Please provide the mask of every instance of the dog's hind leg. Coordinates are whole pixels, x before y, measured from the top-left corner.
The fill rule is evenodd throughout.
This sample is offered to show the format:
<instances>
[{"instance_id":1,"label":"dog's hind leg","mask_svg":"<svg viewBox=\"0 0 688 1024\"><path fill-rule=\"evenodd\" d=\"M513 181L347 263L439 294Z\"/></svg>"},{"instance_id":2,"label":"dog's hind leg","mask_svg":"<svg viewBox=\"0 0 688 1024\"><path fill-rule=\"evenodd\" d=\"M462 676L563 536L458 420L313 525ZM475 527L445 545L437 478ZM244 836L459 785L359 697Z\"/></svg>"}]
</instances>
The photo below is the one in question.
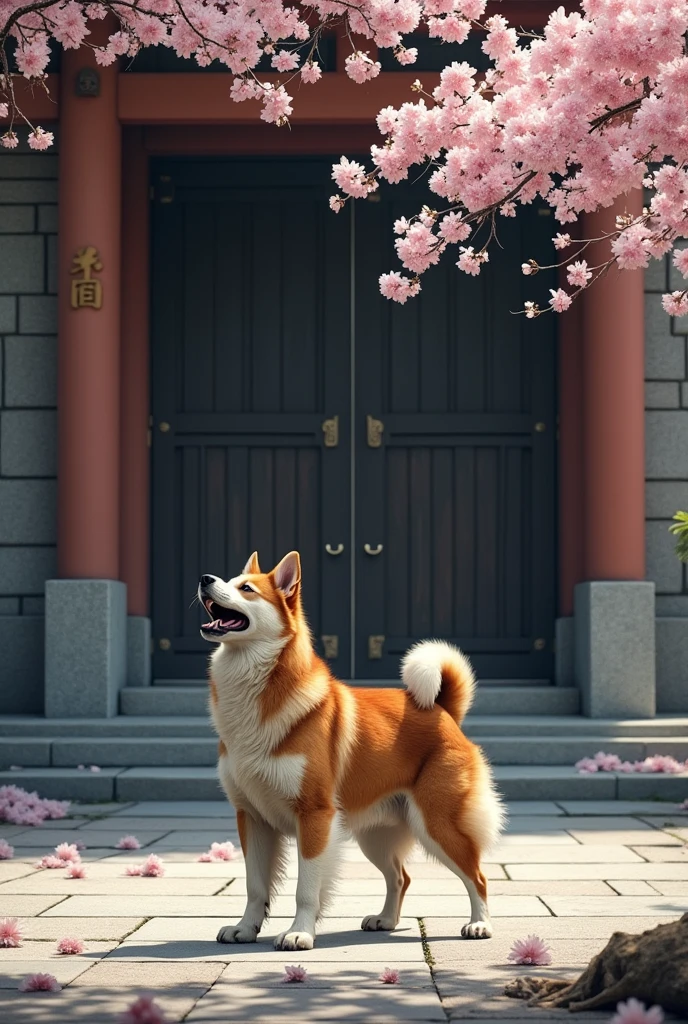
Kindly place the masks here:
<instances>
[{"instance_id":1,"label":"dog's hind leg","mask_svg":"<svg viewBox=\"0 0 688 1024\"><path fill-rule=\"evenodd\" d=\"M230 943L254 942L268 914L270 900L283 874L286 855L286 839L258 815L253 816L242 809L237 809L237 822L246 865L247 903L243 918L235 925L222 927L217 936L217 942Z\"/></svg>"},{"instance_id":2,"label":"dog's hind leg","mask_svg":"<svg viewBox=\"0 0 688 1024\"><path fill-rule=\"evenodd\" d=\"M405 869L404 862L415 842L414 837L405 821L400 821L396 824L389 826L377 826L357 833L356 838L363 853L372 864L380 870L386 880L387 890L385 902L380 914L364 916L361 926L363 930L393 930L398 924L404 895L410 883L410 878Z\"/></svg>"}]
</instances>

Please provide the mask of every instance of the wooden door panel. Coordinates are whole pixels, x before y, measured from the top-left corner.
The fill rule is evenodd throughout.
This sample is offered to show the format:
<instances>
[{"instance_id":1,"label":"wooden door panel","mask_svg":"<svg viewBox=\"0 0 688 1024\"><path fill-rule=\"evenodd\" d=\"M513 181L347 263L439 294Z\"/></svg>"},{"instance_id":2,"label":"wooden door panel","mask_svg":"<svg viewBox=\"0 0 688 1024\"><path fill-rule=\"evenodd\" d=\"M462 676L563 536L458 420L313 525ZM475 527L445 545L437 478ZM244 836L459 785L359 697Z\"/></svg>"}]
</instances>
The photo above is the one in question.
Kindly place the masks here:
<instances>
[{"instance_id":1,"label":"wooden door panel","mask_svg":"<svg viewBox=\"0 0 688 1024\"><path fill-rule=\"evenodd\" d=\"M303 561L304 603L314 633L339 636L339 653L332 666L345 677L350 674L350 581L348 560L326 555L325 544L347 543L350 535L350 366L349 215L336 219L327 208L330 166L324 161L236 161L167 161L155 168L155 175L168 177L166 192L174 201L155 205L153 282L154 436L153 463L153 564L154 676L166 679L202 679L210 647L198 635L202 616L193 600L199 576L205 571L228 577L238 574L251 550L258 549L263 569L271 568L288 550L299 549ZM338 416L340 442L326 447L323 421Z\"/></svg>"},{"instance_id":2,"label":"wooden door panel","mask_svg":"<svg viewBox=\"0 0 688 1024\"><path fill-rule=\"evenodd\" d=\"M400 201L359 204L356 223L357 453L357 675L363 678L394 678L406 646L426 637L441 637L457 642L470 654L481 677L546 679L551 673L554 617L554 520L555 364L553 316L530 322L514 314L533 291L532 282L518 273L520 263L531 257L550 263L552 221L535 210L519 211L519 220L499 225L503 251L495 245L488 265L477 279L459 273L450 258L424 275L420 297L402 306L383 300L376 291L378 274L395 266L390 226L396 218L429 200L410 187ZM364 425L368 414L384 423L382 446L370 448ZM384 637L380 657L370 657L369 637ZM548 274L538 275L538 299L548 295ZM379 557L368 556L364 543L385 545Z\"/></svg>"}]
</instances>

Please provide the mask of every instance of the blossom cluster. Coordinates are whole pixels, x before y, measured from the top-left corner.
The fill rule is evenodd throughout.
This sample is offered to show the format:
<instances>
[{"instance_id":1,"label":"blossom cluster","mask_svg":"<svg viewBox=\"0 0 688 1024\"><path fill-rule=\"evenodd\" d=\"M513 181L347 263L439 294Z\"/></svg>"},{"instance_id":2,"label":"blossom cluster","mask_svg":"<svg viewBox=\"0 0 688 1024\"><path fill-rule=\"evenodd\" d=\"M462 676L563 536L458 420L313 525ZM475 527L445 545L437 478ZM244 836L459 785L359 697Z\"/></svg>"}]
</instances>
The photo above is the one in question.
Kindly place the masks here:
<instances>
[{"instance_id":1,"label":"blossom cluster","mask_svg":"<svg viewBox=\"0 0 688 1024\"><path fill-rule=\"evenodd\" d=\"M66 817L70 806L70 801L60 801L40 798L36 792L29 792L17 786L11 785L0 786L0 820L16 825L39 826L45 819L60 819Z\"/></svg>"},{"instance_id":2,"label":"blossom cluster","mask_svg":"<svg viewBox=\"0 0 688 1024\"><path fill-rule=\"evenodd\" d=\"M332 172L340 191L329 200L333 211L376 190L379 180L395 183L424 172L439 209L425 208L397 229L397 254L405 271L382 274L379 287L385 296L403 304L421 291L420 277L454 245L463 243L453 257L459 270L475 277L488 262L489 244L498 243L500 216L515 217L518 205L546 202L563 225L645 186L650 198L641 216L621 215L604 235L610 254L595 266L578 258L567 264L567 286L551 290L547 308L559 313L611 266L640 269L671 251L678 274L688 278L688 255L675 244L688 235L688 0L581 0L579 10L554 9L541 33L517 31L502 14L489 14L486 0L313 0L304 6L277 0L145 0L44 0L25 5L23 0L0 0L0 50L12 36L18 72L33 80L44 79L53 41L68 49L90 44L103 67L152 45L165 46L205 67L218 60L234 75L229 94L233 101L259 100L261 120L285 125L294 107L289 82L316 84L322 76L318 46L323 33L334 31L352 47L344 62L345 72L356 84L369 82L381 73L376 48L390 48L400 65L414 64L418 54L407 37L420 28L441 42L461 44L478 29L489 69L481 74L465 60L448 63L429 92L418 79L413 83L414 101L383 108L376 117L382 144L372 146L370 169L343 156ZM0 118L10 116L10 128L0 138L6 148L19 144L13 121L20 117L10 79L0 75ZM674 317L688 313L688 288L679 287L663 296L664 309ZM90 24L109 17L114 24L103 46L89 40ZM30 125L29 146L44 150L53 142L51 133ZM530 300L521 311L530 319L544 311ZM267 57L273 74L267 80L258 67Z\"/></svg>"},{"instance_id":3,"label":"blossom cluster","mask_svg":"<svg viewBox=\"0 0 688 1024\"><path fill-rule=\"evenodd\" d=\"M680 774L688 771L688 762L682 762L669 755L654 755L632 762L623 760L616 754L599 751L591 758L586 757L580 760L574 765L581 775L600 772Z\"/></svg>"}]
</instances>

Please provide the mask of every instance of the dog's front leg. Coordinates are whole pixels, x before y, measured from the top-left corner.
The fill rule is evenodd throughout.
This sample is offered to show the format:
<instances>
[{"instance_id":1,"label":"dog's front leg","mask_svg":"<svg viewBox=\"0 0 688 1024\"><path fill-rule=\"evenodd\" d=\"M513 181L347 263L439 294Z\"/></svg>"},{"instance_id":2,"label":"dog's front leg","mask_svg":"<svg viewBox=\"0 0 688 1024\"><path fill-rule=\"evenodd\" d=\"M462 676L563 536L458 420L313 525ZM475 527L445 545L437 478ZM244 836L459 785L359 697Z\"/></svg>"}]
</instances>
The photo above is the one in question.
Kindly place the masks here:
<instances>
[{"instance_id":1,"label":"dog's front leg","mask_svg":"<svg viewBox=\"0 0 688 1024\"><path fill-rule=\"evenodd\" d=\"M320 915L323 893L327 890L333 871L333 825L335 817L334 807L307 812L299 816L297 828L298 862L298 877L296 893L296 914L292 926L275 939L275 948L287 950L312 949L314 944L316 921Z\"/></svg>"},{"instance_id":2,"label":"dog's front leg","mask_svg":"<svg viewBox=\"0 0 688 1024\"><path fill-rule=\"evenodd\" d=\"M237 823L246 866L247 904L243 917L236 925L221 927L216 941L225 943L254 942L267 916L271 894L280 878L284 853L284 837L257 815L253 816L238 808L237 813Z\"/></svg>"}]
</instances>

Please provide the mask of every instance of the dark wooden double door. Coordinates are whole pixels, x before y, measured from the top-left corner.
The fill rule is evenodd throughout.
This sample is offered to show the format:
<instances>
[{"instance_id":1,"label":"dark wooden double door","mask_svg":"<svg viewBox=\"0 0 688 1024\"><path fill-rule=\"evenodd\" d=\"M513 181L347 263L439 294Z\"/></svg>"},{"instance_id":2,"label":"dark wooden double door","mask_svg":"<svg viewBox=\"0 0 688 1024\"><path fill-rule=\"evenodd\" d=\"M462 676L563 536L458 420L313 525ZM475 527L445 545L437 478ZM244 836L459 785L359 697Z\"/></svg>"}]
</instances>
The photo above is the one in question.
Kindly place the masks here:
<instances>
[{"instance_id":1,"label":"dark wooden double door","mask_svg":"<svg viewBox=\"0 0 688 1024\"><path fill-rule=\"evenodd\" d=\"M265 570L294 548L302 554L304 603L317 645L341 678L394 679L404 649L421 638L440 637L456 641L470 654L481 678L542 679L551 675L554 604L555 353L551 315L531 322L513 314L530 295L518 268L525 257L548 259L553 223L534 208L500 224L500 247L492 245L489 264L477 280L458 272L451 257L425 275L421 297L401 307L379 296L378 274L395 266L392 221L431 198L423 185L382 187L379 195L335 215L329 209L331 159L186 161L179 159L154 167L153 270L153 498L152 545L154 676L159 680L203 678L209 650L198 634L201 615L193 600L200 573L235 576L255 548Z\"/></svg>"}]
</instances>

